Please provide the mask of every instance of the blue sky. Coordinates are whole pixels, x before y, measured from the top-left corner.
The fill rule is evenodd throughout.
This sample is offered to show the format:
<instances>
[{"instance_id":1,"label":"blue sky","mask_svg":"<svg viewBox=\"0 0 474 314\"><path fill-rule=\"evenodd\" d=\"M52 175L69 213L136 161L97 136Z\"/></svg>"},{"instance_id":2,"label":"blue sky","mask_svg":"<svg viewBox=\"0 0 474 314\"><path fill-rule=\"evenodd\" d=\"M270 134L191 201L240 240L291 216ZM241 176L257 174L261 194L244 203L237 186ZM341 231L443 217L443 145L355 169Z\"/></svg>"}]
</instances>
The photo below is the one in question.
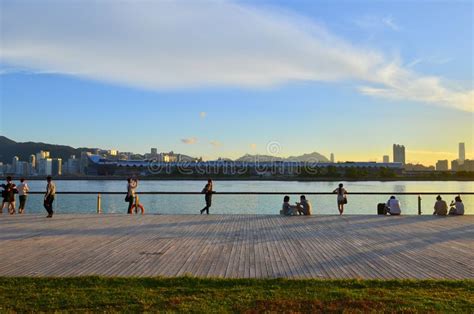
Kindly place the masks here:
<instances>
[{"instance_id":1,"label":"blue sky","mask_svg":"<svg viewBox=\"0 0 474 314\"><path fill-rule=\"evenodd\" d=\"M268 142L279 142L279 155L286 156L315 151L328 155L333 152L338 160L381 160L383 154L391 154L392 143L406 144L408 161L433 164L437 159L456 159L457 142L465 141L469 157L473 157L473 3L468 1L452 2L407 1L403 2L335 1L183 1L127 3L99 2L24 2L2 1L1 24L2 28L0 73L1 103L0 133L18 141L40 141L90 147L114 148L124 151L148 152L150 147L208 158L241 156L246 153L266 154Z\"/></svg>"}]
</instances>

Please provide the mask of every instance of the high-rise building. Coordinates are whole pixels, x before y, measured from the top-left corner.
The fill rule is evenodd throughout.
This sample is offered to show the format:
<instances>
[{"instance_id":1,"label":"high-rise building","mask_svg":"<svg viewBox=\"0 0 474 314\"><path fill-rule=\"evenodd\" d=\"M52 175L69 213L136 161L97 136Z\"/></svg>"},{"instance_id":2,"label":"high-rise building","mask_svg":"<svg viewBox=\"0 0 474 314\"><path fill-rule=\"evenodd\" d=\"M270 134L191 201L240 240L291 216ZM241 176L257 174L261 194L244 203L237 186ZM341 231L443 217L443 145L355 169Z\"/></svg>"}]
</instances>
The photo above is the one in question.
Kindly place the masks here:
<instances>
[{"instance_id":1,"label":"high-rise building","mask_svg":"<svg viewBox=\"0 0 474 314\"><path fill-rule=\"evenodd\" d=\"M36 154L35 162L36 164L36 169L37 169L39 174L41 174L40 170L39 172L40 164L41 164L40 161L44 159L49 158L49 154L50 155L48 151L41 151L37 153Z\"/></svg>"},{"instance_id":2,"label":"high-rise building","mask_svg":"<svg viewBox=\"0 0 474 314\"><path fill-rule=\"evenodd\" d=\"M462 165L464 163L465 159L465 143L459 143L459 155L458 157L459 165Z\"/></svg>"},{"instance_id":3,"label":"high-rise building","mask_svg":"<svg viewBox=\"0 0 474 314\"><path fill-rule=\"evenodd\" d=\"M63 172L68 174L69 175L76 175L80 173L80 160L75 158L77 157L75 155L71 155L69 159L65 163L63 170Z\"/></svg>"},{"instance_id":4,"label":"high-rise building","mask_svg":"<svg viewBox=\"0 0 474 314\"><path fill-rule=\"evenodd\" d=\"M403 145L393 144L393 162L399 162L403 164L405 164L405 148Z\"/></svg>"},{"instance_id":5,"label":"high-rise building","mask_svg":"<svg viewBox=\"0 0 474 314\"><path fill-rule=\"evenodd\" d=\"M331 163L334 163L335 161L334 153L331 153L330 155L330 159Z\"/></svg>"},{"instance_id":6,"label":"high-rise building","mask_svg":"<svg viewBox=\"0 0 474 314\"><path fill-rule=\"evenodd\" d=\"M33 153L32 156L31 154L29 159L30 167L33 169L37 168L36 167L36 157Z\"/></svg>"},{"instance_id":7,"label":"high-rise building","mask_svg":"<svg viewBox=\"0 0 474 314\"><path fill-rule=\"evenodd\" d=\"M158 148L151 148L151 154L152 156L156 156L158 154L157 149Z\"/></svg>"},{"instance_id":8,"label":"high-rise building","mask_svg":"<svg viewBox=\"0 0 474 314\"><path fill-rule=\"evenodd\" d=\"M29 163L24 161L18 161L16 166L15 173L16 175L21 176L26 176L30 174L30 170Z\"/></svg>"},{"instance_id":9,"label":"high-rise building","mask_svg":"<svg viewBox=\"0 0 474 314\"><path fill-rule=\"evenodd\" d=\"M45 159L40 159L38 163L38 174L41 175L52 175L52 159L50 158L43 158Z\"/></svg>"},{"instance_id":10,"label":"high-rise building","mask_svg":"<svg viewBox=\"0 0 474 314\"><path fill-rule=\"evenodd\" d=\"M54 158L53 160L52 158L51 171L51 175L55 176L59 176L62 175L62 159L60 158Z\"/></svg>"},{"instance_id":11,"label":"high-rise building","mask_svg":"<svg viewBox=\"0 0 474 314\"><path fill-rule=\"evenodd\" d=\"M19 158L18 156L14 156L12 160L12 170L15 174L16 173L18 166Z\"/></svg>"},{"instance_id":12,"label":"high-rise building","mask_svg":"<svg viewBox=\"0 0 474 314\"><path fill-rule=\"evenodd\" d=\"M438 160L436 164L436 171L446 171L450 170L448 168L448 160Z\"/></svg>"},{"instance_id":13,"label":"high-rise building","mask_svg":"<svg viewBox=\"0 0 474 314\"><path fill-rule=\"evenodd\" d=\"M451 171L459 171L459 161L457 160L452 160L451 163Z\"/></svg>"},{"instance_id":14,"label":"high-rise building","mask_svg":"<svg viewBox=\"0 0 474 314\"><path fill-rule=\"evenodd\" d=\"M383 163L389 163L389 156L388 155L384 155L383 158Z\"/></svg>"},{"instance_id":15,"label":"high-rise building","mask_svg":"<svg viewBox=\"0 0 474 314\"><path fill-rule=\"evenodd\" d=\"M80 174L87 174L87 170L89 162L89 158L91 155L91 153L89 152L81 152L80 165Z\"/></svg>"}]
</instances>

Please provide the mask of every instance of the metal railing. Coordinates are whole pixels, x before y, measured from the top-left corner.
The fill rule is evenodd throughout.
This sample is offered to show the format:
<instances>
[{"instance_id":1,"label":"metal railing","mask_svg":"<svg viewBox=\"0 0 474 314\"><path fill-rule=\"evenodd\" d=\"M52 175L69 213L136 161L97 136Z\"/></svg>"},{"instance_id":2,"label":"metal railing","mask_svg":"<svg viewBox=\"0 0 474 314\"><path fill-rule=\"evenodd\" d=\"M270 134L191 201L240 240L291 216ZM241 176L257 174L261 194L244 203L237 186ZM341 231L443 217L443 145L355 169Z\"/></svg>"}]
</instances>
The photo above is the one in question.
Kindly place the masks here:
<instances>
[{"instance_id":1,"label":"metal railing","mask_svg":"<svg viewBox=\"0 0 474 314\"><path fill-rule=\"evenodd\" d=\"M422 195L474 195L474 192L395 192L351 192L346 195L418 195L418 215L422 215ZM332 192L297 192L294 191L290 192L213 192L214 195L336 195ZM55 193L61 195L97 195L97 213L102 213L101 200L101 195L126 195L126 192L92 191L86 191L82 192L76 191L59 191ZM152 191L146 192L136 192L136 196L143 195L204 195L200 192L180 192L172 191L168 192L164 191ZM28 194L45 194L45 192L33 191ZM139 197L135 197L135 204L138 208L139 204Z\"/></svg>"}]
</instances>

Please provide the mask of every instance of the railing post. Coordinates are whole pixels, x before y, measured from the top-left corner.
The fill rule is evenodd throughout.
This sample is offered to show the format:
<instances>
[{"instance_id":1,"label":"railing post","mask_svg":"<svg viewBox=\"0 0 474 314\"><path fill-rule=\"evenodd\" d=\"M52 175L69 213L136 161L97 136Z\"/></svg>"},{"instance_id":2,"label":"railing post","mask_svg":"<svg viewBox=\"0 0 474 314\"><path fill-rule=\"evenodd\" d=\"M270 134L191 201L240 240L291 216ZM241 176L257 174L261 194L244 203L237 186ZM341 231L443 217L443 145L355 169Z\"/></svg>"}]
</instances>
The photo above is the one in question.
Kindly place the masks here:
<instances>
[{"instance_id":1,"label":"railing post","mask_svg":"<svg viewBox=\"0 0 474 314\"><path fill-rule=\"evenodd\" d=\"M418 195L418 215L421 215L422 213L422 207L421 209L422 204L422 200L421 195Z\"/></svg>"},{"instance_id":2,"label":"railing post","mask_svg":"<svg viewBox=\"0 0 474 314\"><path fill-rule=\"evenodd\" d=\"M98 193L97 200L97 212L99 215L102 211L101 206L101 195L102 194Z\"/></svg>"}]
</instances>

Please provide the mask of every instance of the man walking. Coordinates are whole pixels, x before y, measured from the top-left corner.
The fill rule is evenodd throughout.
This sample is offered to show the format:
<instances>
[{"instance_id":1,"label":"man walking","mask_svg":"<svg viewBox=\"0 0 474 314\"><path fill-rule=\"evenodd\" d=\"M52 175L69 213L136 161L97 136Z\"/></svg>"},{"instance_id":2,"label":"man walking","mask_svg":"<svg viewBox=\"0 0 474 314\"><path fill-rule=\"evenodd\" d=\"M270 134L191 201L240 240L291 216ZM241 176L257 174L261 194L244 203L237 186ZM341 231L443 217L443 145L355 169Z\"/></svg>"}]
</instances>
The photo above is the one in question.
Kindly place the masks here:
<instances>
[{"instance_id":1,"label":"man walking","mask_svg":"<svg viewBox=\"0 0 474 314\"><path fill-rule=\"evenodd\" d=\"M47 182L46 193L44 199L44 206L48 214L47 218L52 218L54 212L53 209L53 204L55 196L56 191L56 187L53 181L51 176L47 176Z\"/></svg>"},{"instance_id":2,"label":"man walking","mask_svg":"<svg viewBox=\"0 0 474 314\"><path fill-rule=\"evenodd\" d=\"M2 191L2 195L3 199L2 204L0 211L0 213L3 213L3 209L7 204L8 212L11 214L15 214L15 197L14 195L17 191L16 185L12 182L12 178L11 176L7 176L6 180L6 184L2 184L1 186L4 190Z\"/></svg>"}]
</instances>

